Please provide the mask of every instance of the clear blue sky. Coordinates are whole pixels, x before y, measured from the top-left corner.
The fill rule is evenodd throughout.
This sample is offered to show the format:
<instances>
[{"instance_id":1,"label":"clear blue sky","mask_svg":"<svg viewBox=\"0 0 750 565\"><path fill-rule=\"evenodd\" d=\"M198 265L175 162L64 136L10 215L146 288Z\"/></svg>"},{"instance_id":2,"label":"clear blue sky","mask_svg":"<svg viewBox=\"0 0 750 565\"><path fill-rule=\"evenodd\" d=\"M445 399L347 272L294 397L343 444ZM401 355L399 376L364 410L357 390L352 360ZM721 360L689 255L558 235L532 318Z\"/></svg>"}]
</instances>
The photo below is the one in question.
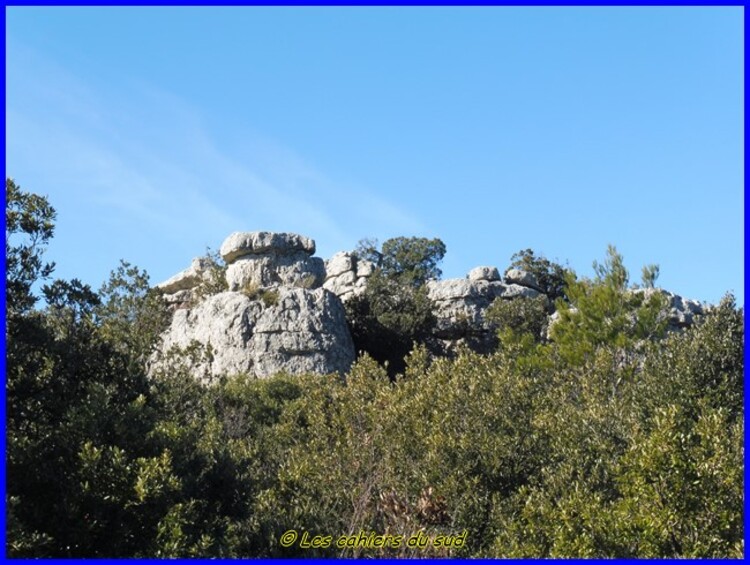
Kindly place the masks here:
<instances>
[{"instance_id":1,"label":"clear blue sky","mask_svg":"<svg viewBox=\"0 0 750 565\"><path fill-rule=\"evenodd\" d=\"M321 258L353 248L361 237L438 236L447 244L443 278L462 277L477 264L506 268L513 253L527 247L591 276L591 261L603 259L608 242L618 246L635 280L646 262L661 264L660 285L687 297L714 302L730 289L744 305L743 280L743 8L89 8L7 7L6 55L7 172L23 189L48 195L60 216L49 254L58 264L57 277L82 279L97 289L122 257L148 270L154 283L169 277L210 247L216 249L232 230L292 231L315 238Z\"/></svg>"}]
</instances>

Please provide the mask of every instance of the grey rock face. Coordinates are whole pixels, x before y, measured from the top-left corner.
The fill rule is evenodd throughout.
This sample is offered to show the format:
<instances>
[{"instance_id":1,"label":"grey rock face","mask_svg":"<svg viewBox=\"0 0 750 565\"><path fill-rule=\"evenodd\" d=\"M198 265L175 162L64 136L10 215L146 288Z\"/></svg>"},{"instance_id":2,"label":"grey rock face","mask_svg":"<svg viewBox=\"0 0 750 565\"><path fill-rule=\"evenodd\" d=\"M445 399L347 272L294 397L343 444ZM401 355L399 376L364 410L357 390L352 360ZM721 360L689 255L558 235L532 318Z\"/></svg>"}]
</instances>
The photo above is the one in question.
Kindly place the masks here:
<instances>
[{"instance_id":1,"label":"grey rock face","mask_svg":"<svg viewBox=\"0 0 750 565\"><path fill-rule=\"evenodd\" d=\"M188 306L193 301L195 294L193 289L187 289L185 290L180 290L174 293L162 295L165 301L172 309L180 309Z\"/></svg>"},{"instance_id":2,"label":"grey rock face","mask_svg":"<svg viewBox=\"0 0 750 565\"><path fill-rule=\"evenodd\" d=\"M347 252L339 252L325 263L325 280L322 287L334 292L343 302L365 290L368 278L372 275L374 267L369 261L358 259L354 254Z\"/></svg>"},{"instance_id":3,"label":"grey rock face","mask_svg":"<svg viewBox=\"0 0 750 565\"><path fill-rule=\"evenodd\" d=\"M180 291L189 290L199 285L207 276L210 263L206 258L199 257L192 260L190 267L173 276L168 280L156 285L156 288L160 289L166 294L173 294Z\"/></svg>"},{"instance_id":4,"label":"grey rock face","mask_svg":"<svg viewBox=\"0 0 750 565\"><path fill-rule=\"evenodd\" d=\"M496 341L495 330L485 319L486 309L498 298L510 300L524 297L533 298L541 294L538 290L514 283L508 284L501 282L497 269L490 267L478 267L471 270L465 279L452 279L428 282L428 294L435 306L434 311L437 321L433 334L439 351L450 353L460 344L465 344L476 351L487 352L493 349Z\"/></svg>"},{"instance_id":5,"label":"grey rock face","mask_svg":"<svg viewBox=\"0 0 750 565\"><path fill-rule=\"evenodd\" d=\"M505 282L509 284L515 284L540 291L542 290L536 278L533 274L523 270L517 269L509 269L505 274Z\"/></svg>"},{"instance_id":6,"label":"grey rock face","mask_svg":"<svg viewBox=\"0 0 750 565\"><path fill-rule=\"evenodd\" d=\"M196 258L189 268L157 286L175 309L172 323L163 336L162 353L168 352L171 348L188 349L196 343L211 355L181 357L196 377L211 382L217 375L243 373L265 377L281 372L292 374L346 372L356 356L341 302L364 292L375 266L351 253L338 253L325 262L314 255L315 241L297 234L262 232L234 232L221 245L221 254L227 263L226 278L230 291L202 298L197 288L210 278L210 259ZM430 344L436 353L450 353L462 343L479 352L491 352L496 342L495 328L486 320L486 309L497 299L508 300L544 296L534 276L522 270L509 269L502 280L496 267L481 266L471 270L465 278L427 282L427 288L437 322ZM658 292L665 300L665 315L672 331L687 327L705 310L702 304L659 289L641 289L632 291L650 296ZM555 312L547 325L550 329L560 316ZM151 368L168 361L163 354Z\"/></svg>"},{"instance_id":7,"label":"grey rock face","mask_svg":"<svg viewBox=\"0 0 750 565\"><path fill-rule=\"evenodd\" d=\"M320 287L325 279L325 267L321 258L311 257L315 250L315 240L296 234L264 232L234 232L223 242L220 253L228 265L226 275L229 290L240 290L249 286L263 287L278 286L293 286L311 289Z\"/></svg>"},{"instance_id":8,"label":"grey rock face","mask_svg":"<svg viewBox=\"0 0 750 565\"><path fill-rule=\"evenodd\" d=\"M273 253L243 256L237 259L227 267L226 278L230 290L239 290L249 285L255 285L259 287L281 286L296 286L311 289L320 287L325 277L325 268L323 260L317 257L310 257L304 252L296 252L291 254L277 255Z\"/></svg>"},{"instance_id":9,"label":"grey rock face","mask_svg":"<svg viewBox=\"0 0 750 565\"><path fill-rule=\"evenodd\" d=\"M467 278L472 281L477 281L481 280L490 281L500 281L500 276L497 267L481 266L473 269L468 273Z\"/></svg>"},{"instance_id":10,"label":"grey rock face","mask_svg":"<svg viewBox=\"0 0 750 565\"><path fill-rule=\"evenodd\" d=\"M194 359L186 355L181 358L193 364L188 368L196 377L209 380L221 374L249 373L258 377L266 377L283 371L292 374L345 372L354 360L354 350L342 304L335 294L320 288L326 275L323 259L311 256L315 249L314 240L297 234L262 232L234 232L223 242L220 253L228 264L226 274L229 291L206 297L194 306L191 301L194 287L201 282L206 265L194 263L192 267L159 286L174 292L167 299L181 299L181 308L175 311L171 325L163 336L162 354L173 348L184 349L196 343L211 352L207 357Z\"/></svg>"},{"instance_id":11,"label":"grey rock face","mask_svg":"<svg viewBox=\"0 0 750 565\"><path fill-rule=\"evenodd\" d=\"M172 306L178 308L189 302L193 296L193 289L209 278L210 261L204 257L193 258L191 266L165 281L156 285L156 288L163 292L166 302Z\"/></svg>"},{"instance_id":12,"label":"grey rock face","mask_svg":"<svg viewBox=\"0 0 750 565\"><path fill-rule=\"evenodd\" d=\"M269 254L282 255L303 251L309 256L315 253L315 241L299 234L258 231L256 232L234 232L223 242L220 251L222 258L229 264L238 258L243 256L257 254Z\"/></svg>"},{"instance_id":13,"label":"grey rock face","mask_svg":"<svg viewBox=\"0 0 750 565\"><path fill-rule=\"evenodd\" d=\"M529 298L533 298L543 293L533 288L511 283L504 286L501 297L506 299L510 299L522 297Z\"/></svg>"},{"instance_id":14,"label":"grey rock face","mask_svg":"<svg viewBox=\"0 0 750 565\"><path fill-rule=\"evenodd\" d=\"M501 296L505 287L500 283L482 280L474 281L463 279L448 279L450 280L428 282L428 295L435 305L435 313L437 321L435 336L442 339L458 339L472 333L484 332L488 330L484 320L484 312L497 297Z\"/></svg>"},{"instance_id":15,"label":"grey rock face","mask_svg":"<svg viewBox=\"0 0 750 565\"><path fill-rule=\"evenodd\" d=\"M647 300L651 295L658 294L664 297L667 306L665 313L667 320L669 330L675 330L685 328L691 326L695 321L695 316L704 314L705 310L702 304L695 300L687 299L663 289L655 288L646 288L644 289L637 289L630 291L639 294L643 294Z\"/></svg>"},{"instance_id":16,"label":"grey rock face","mask_svg":"<svg viewBox=\"0 0 750 565\"><path fill-rule=\"evenodd\" d=\"M162 351L169 351L172 347L187 348L196 342L211 349L212 355L198 362L190 368L195 375L208 380L223 374L249 373L258 377L267 377L280 372L299 374L311 372L322 374L347 371L354 359L354 350L340 301L331 293L323 289L314 290L279 287L275 303L266 304L262 299L252 299L242 293L230 291L211 296L192 309L176 311L172 324L163 337Z\"/></svg>"}]
</instances>

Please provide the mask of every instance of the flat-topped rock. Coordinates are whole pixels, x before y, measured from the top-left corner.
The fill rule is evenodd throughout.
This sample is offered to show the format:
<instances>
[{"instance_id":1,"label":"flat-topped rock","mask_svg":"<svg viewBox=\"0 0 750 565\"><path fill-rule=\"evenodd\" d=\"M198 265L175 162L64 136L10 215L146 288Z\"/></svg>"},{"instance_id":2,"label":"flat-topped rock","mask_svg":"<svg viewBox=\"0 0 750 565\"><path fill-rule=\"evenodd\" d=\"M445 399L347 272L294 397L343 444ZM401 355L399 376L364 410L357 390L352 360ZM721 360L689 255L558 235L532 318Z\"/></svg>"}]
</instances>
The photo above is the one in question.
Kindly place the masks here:
<instances>
[{"instance_id":1,"label":"flat-topped rock","mask_svg":"<svg viewBox=\"0 0 750 565\"><path fill-rule=\"evenodd\" d=\"M490 281L499 281L500 279L499 271L496 267L486 266L480 266L473 269L467 274L467 278L471 281L477 281L481 280Z\"/></svg>"},{"instance_id":2,"label":"flat-topped rock","mask_svg":"<svg viewBox=\"0 0 750 565\"><path fill-rule=\"evenodd\" d=\"M203 257L193 258L191 266L165 281L156 285L157 288L167 295L191 289L199 285L207 275L211 262L209 258Z\"/></svg>"},{"instance_id":3,"label":"flat-topped rock","mask_svg":"<svg viewBox=\"0 0 750 565\"><path fill-rule=\"evenodd\" d=\"M523 270L512 268L506 271L505 276L505 282L509 284L514 284L530 288L541 291L542 290L536 278L533 274Z\"/></svg>"},{"instance_id":4,"label":"flat-topped rock","mask_svg":"<svg viewBox=\"0 0 750 565\"><path fill-rule=\"evenodd\" d=\"M220 253L223 259L229 264L243 256L268 254L285 255L304 251L308 256L315 253L315 242L310 238L298 234L278 232L255 231L257 232L235 232L225 239L220 248Z\"/></svg>"}]
</instances>

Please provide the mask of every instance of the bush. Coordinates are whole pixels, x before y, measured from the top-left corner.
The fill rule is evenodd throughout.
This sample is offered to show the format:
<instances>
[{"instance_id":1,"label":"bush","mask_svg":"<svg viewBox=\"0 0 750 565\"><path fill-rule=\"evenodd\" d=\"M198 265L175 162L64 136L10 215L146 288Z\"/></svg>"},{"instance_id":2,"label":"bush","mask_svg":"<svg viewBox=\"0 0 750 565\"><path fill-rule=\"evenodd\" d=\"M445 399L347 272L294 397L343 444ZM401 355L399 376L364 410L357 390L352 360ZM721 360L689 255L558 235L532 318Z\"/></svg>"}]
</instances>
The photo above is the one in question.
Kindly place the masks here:
<instances>
[{"instance_id":1,"label":"bush","mask_svg":"<svg viewBox=\"0 0 750 565\"><path fill-rule=\"evenodd\" d=\"M45 288L46 308L33 311L32 285L44 272L39 254L26 271L6 274L32 286L18 286L7 322L7 531L7 553L13 557L447 557L743 557L744 315L729 295L689 330L649 340L659 323L655 305L630 301L622 260L613 250L593 281L571 281L568 294L577 312L569 312L553 342L535 341L542 304L532 300L493 308L509 337L494 355L460 352L454 359L432 358L423 346L410 351L397 378L366 354L345 375L277 376L260 382L246 375L219 378L211 387L200 383L177 358L147 379L141 359L162 319L148 291L146 274L123 263L99 294L79 281L56 281ZM363 547L282 547L278 538L291 528L334 537L359 532L400 535L467 534L465 545L457 548ZM421 331L401 301L380 313L402 335ZM210 355L211 351L189 346L185 355ZM403 285L417 294L424 287ZM17 202L37 202L16 194Z\"/></svg>"},{"instance_id":2,"label":"bush","mask_svg":"<svg viewBox=\"0 0 750 565\"><path fill-rule=\"evenodd\" d=\"M548 300L543 294L532 298L523 297L510 300L496 299L485 312L485 319L496 328L501 336L501 342L503 337L528 335L532 337L534 341L541 341L546 335L548 315Z\"/></svg>"},{"instance_id":3,"label":"bush","mask_svg":"<svg viewBox=\"0 0 750 565\"><path fill-rule=\"evenodd\" d=\"M537 280L543 293L547 295L552 302L556 301L559 297L565 299L566 275L570 272L557 263L550 261L543 256L536 256L534 251L530 249L524 249L514 254L511 258L511 263L508 269L515 268L531 273Z\"/></svg>"},{"instance_id":4,"label":"bush","mask_svg":"<svg viewBox=\"0 0 750 565\"><path fill-rule=\"evenodd\" d=\"M424 343L436 322L433 312L433 304L429 298L425 284L429 278L439 277L440 271L437 267L445 252L445 245L438 239L428 240L424 238L397 238L385 241L380 252L376 248L377 242L362 241L356 253L359 257L372 261L377 266L369 280L365 292L347 301L346 308L347 318L356 350L368 353L376 360L387 365L389 374L393 377L405 369L404 358L415 344Z\"/></svg>"}]
</instances>

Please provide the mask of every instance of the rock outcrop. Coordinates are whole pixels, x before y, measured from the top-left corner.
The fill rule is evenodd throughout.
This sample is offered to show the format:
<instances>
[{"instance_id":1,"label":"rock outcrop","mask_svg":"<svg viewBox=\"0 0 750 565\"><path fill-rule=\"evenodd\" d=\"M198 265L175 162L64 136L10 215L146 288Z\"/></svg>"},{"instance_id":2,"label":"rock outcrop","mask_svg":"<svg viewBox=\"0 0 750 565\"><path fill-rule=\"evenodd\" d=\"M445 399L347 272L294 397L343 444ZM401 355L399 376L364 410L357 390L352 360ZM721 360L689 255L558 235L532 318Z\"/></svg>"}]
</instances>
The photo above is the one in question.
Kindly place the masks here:
<instances>
[{"instance_id":1,"label":"rock outcrop","mask_svg":"<svg viewBox=\"0 0 750 565\"><path fill-rule=\"evenodd\" d=\"M165 281L155 286L164 294L165 301L175 308L180 308L190 303L194 297L194 289L209 279L210 275L211 261L205 257L194 258L189 267Z\"/></svg>"},{"instance_id":2,"label":"rock outcrop","mask_svg":"<svg viewBox=\"0 0 750 565\"><path fill-rule=\"evenodd\" d=\"M314 256L315 241L295 233L234 232L222 244L220 253L227 265L224 273L228 290L222 292L215 279L221 272L209 257L194 259L190 267L157 286L174 309L173 321L163 336L162 354L154 366L165 361L169 349L188 350L197 344L206 355L192 357L183 355L192 365L188 368L197 376L208 381L221 374L248 373L262 378L281 372L292 374L346 372L354 360L355 354L342 302L363 293L374 270L374 265L350 252L339 252L326 261ZM533 274L513 267L502 276L495 266L480 266L471 270L465 278L427 282L428 297L433 301L436 324L429 345L435 354L452 354L462 343L479 352L491 352L497 343L496 330L486 318L487 309L496 300L543 297L550 312L552 306ZM631 292L664 295L667 306L665 313L670 330L679 330L693 324L696 315L704 314L704 307L699 303L660 289L639 289ZM560 317L556 312L549 317L548 329Z\"/></svg>"},{"instance_id":3,"label":"rock outcrop","mask_svg":"<svg viewBox=\"0 0 750 565\"><path fill-rule=\"evenodd\" d=\"M257 377L267 377L282 372L292 374L346 372L354 359L354 351L341 304L337 297L324 289L313 290L283 287L274 291L273 302L230 291L211 296L193 308L176 311L171 326L164 335L162 349L165 353L173 348L186 349L195 343L205 346L208 354L199 359L190 370L207 380L222 374L248 373Z\"/></svg>"},{"instance_id":4,"label":"rock outcrop","mask_svg":"<svg viewBox=\"0 0 750 565\"><path fill-rule=\"evenodd\" d=\"M315 242L309 238L295 234L264 232L235 232L226 239L220 249L220 254L228 265L226 276L229 290L240 290L249 286L261 287L280 286L295 286L310 289L318 288L322 285L326 274L324 262L321 258L311 256L315 251Z\"/></svg>"},{"instance_id":5,"label":"rock outcrop","mask_svg":"<svg viewBox=\"0 0 750 565\"><path fill-rule=\"evenodd\" d=\"M700 302L685 298L660 288L645 288L643 289L636 289L631 292L645 294L646 298L657 293L664 297L667 305L667 309L665 313L667 318L668 330L673 331L690 327L695 321L695 316L705 314L705 308Z\"/></svg>"},{"instance_id":6,"label":"rock outcrop","mask_svg":"<svg viewBox=\"0 0 750 565\"><path fill-rule=\"evenodd\" d=\"M176 310L171 324L163 336L160 359L155 364L168 362L168 352L176 348L184 350L198 343L206 354L198 357L190 368L195 375L207 380L222 374L248 373L260 378L283 372L292 374L346 372L354 359L354 350L341 301L336 295L320 287L325 277L323 259L311 256L315 249L314 240L295 234L260 232L236 232L229 236L221 247L220 253L227 263L226 275L228 291L206 297L195 304ZM191 268L157 286L165 291L188 292L202 281L194 272L195 260Z\"/></svg>"},{"instance_id":7,"label":"rock outcrop","mask_svg":"<svg viewBox=\"0 0 750 565\"><path fill-rule=\"evenodd\" d=\"M533 274L523 270L513 268L506 270L505 277L506 284L515 284L537 290L541 292L542 289Z\"/></svg>"},{"instance_id":8,"label":"rock outcrop","mask_svg":"<svg viewBox=\"0 0 750 565\"><path fill-rule=\"evenodd\" d=\"M484 352L490 351L496 343L495 332L485 319L486 310L495 299L500 298L509 300L522 297L535 297L541 294L531 275L517 270L512 280L520 282L502 282L496 267L477 267L469 272L465 279L452 279L428 282L428 295L435 305L434 311L437 321L434 333L436 349L450 354L459 344L465 344L475 351Z\"/></svg>"},{"instance_id":9,"label":"rock outcrop","mask_svg":"<svg viewBox=\"0 0 750 565\"><path fill-rule=\"evenodd\" d=\"M334 293L343 301L359 294L365 290L368 278L372 275L374 267L369 261L359 259L351 252L339 252L325 263L325 281L322 286Z\"/></svg>"}]
</instances>

